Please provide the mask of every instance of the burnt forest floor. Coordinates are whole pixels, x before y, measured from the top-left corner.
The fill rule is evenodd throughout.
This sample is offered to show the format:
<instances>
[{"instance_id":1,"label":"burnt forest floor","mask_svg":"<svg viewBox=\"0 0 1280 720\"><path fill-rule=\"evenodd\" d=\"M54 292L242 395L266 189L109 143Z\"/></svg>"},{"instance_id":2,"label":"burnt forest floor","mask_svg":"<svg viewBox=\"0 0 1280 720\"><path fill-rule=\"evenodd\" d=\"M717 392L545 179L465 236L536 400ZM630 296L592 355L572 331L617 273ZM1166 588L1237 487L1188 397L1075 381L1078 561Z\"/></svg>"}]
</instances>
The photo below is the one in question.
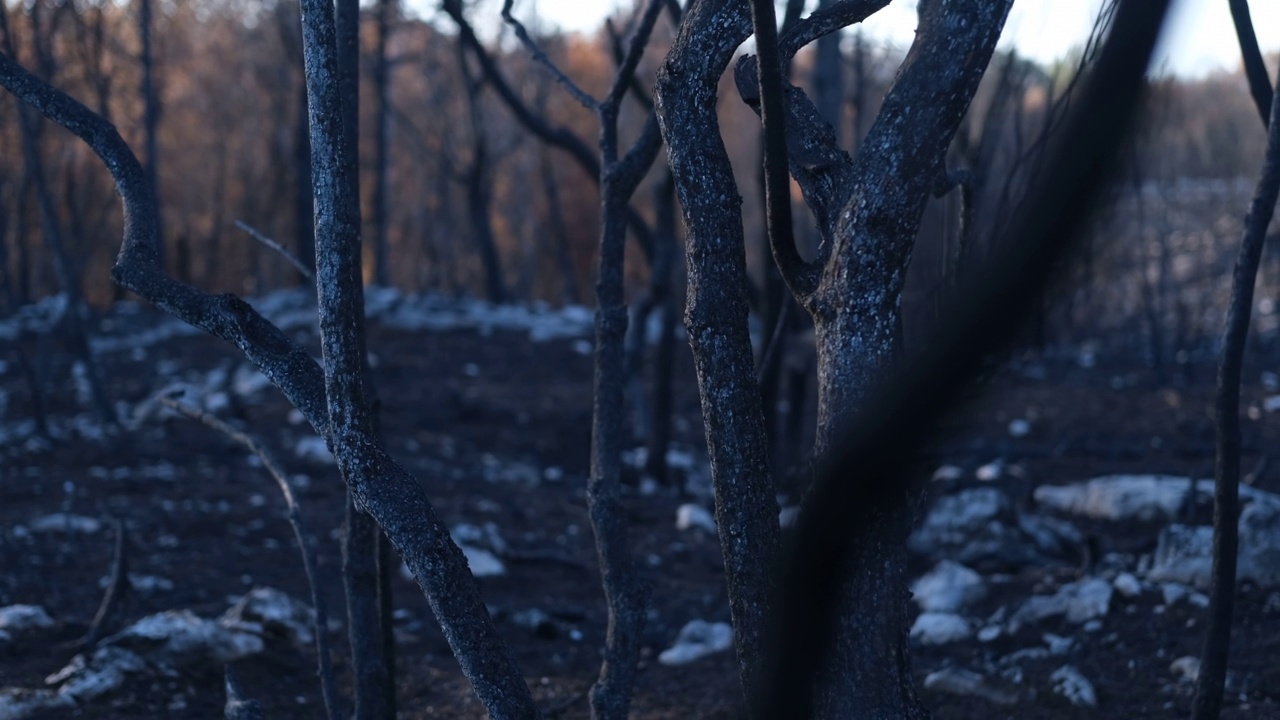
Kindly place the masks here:
<instances>
[{"instance_id":1,"label":"burnt forest floor","mask_svg":"<svg viewBox=\"0 0 1280 720\"><path fill-rule=\"evenodd\" d=\"M587 717L586 692L597 673L605 631L605 613L584 497L590 437L592 358L581 337L536 341L517 329L403 331L374 324L369 338L386 439L392 454L419 478L446 523L493 524L508 546L505 575L479 579L486 600L542 707L562 718ZM69 662L102 597L113 551L112 518L125 527L131 573L162 579L157 586L134 588L124 623L167 609L215 618L252 587L269 586L305 600L309 592L278 490L246 451L197 422L177 417L149 419L130 432L95 441L70 432L50 445L10 437L0 447L0 605L40 604L54 620L54 626L0 644L0 686L37 688ZM1083 369L1067 361L1037 365L1022 360L984 380L961 410L944 421L939 440L919 458L919 473L952 463L968 478L978 467L1002 458L1007 471L995 482L1020 502L1028 502L1032 488L1122 472L1211 477L1213 441L1211 371L1202 369L1200 383L1157 385L1139 368ZM1207 611L1186 603L1164 607L1159 591L1114 598L1100 628L1088 633L1059 620L986 644L975 639L914 650L917 685L940 667L979 669L1052 633L1074 638L1068 657L1030 658L1023 683L1039 687L1012 706L920 689L922 699L938 718L1044 717L1178 718L1188 715L1192 687L1169 673L1172 659L1198 654ZM737 718L742 712L733 654L727 651L673 668L656 661L686 621L729 619L718 539L707 530L675 528L678 505L711 500L664 487L644 494L633 481L627 494L633 552L654 593L631 715L636 718ZM220 410L273 450L293 476L306 476L298 497L306 520L319 540L320 570L332 615L342 619L340 534L345 495L335 467L321 456L299 454L311 432L273 387L229 392ZM478 718L485 715L461 675L418 587L398 574L394 577L400 717ZM49 711L34 718L219 718L224 698L221 666L207 661L173 671L132 673L122 687L71 710ZM111 398L134 405L172 378L206 386L210 372L234 377L243 362L234 349L212 338L195 335L100 354ZM1280 717L1280 607L1267 607L1275 591L1244 585L1239 595L1231 667L1238 686L1228 696L1228 717ZM261 653L238 662L248 695L262 701L269 719L323 716L312 648L275 640ZM706 483L705 453L688 345L679 345L674 448L691 457L692 484ZM980 616L1082 575L1088 558L1021 568L995 577ZM1112 552L1136 556L1153 551L1157 528L1098 523L1086 527L1093 557ZM78 406L68 360L47 352L40 368L50 380L49 412L67 427ZM32 410L14 355L1 350L4 424L21 423ZM1080 709L1053 691L1047 675L1069 660L1096 688L1097 707ZM1245 471L1280 440L1280 416L1258 411L1245 425ZM53 512L103 520L97 532L34 532L27 526ZM1244 392L1244 406L1258 406L1270 394L1253 371ZM340 685L350 689L343 634L333 631ZM550 618L533 629L515 621L519 612L537 608ZM139 328L156 319L148 310L116 321ZM1280 489L1279 471L1258 479L1261 489ZM1008 423L1027 419L1030 433L1014 439ZM913 577L933 564L915 559Z\"/></svg>"}]
</instances>

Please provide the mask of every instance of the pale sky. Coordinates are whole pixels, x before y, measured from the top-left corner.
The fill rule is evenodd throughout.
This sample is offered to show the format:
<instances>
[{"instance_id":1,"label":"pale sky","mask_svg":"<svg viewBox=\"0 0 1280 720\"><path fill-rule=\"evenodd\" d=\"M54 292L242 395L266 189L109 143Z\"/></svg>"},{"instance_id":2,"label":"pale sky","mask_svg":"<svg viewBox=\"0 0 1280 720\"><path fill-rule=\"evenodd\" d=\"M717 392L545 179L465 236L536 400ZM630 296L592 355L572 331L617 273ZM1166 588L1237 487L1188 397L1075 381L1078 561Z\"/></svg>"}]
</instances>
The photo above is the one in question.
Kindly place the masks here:
<instances>
[{"instance_id":1,"label":"pale sky","mask_svg":"<svg viewBox=\"0 0 1280 720\"><path fill-rule=\"evenodd\" d=\"M1179 0L1153 67L1185 76L1196 76L1238 66L1240 56L1227 0ZM1055 60L1081 44L1087 36L1102 0L1016 0L1004 31L1002 46L1015 45L1021 54L1042 62ZM515 0L516 16L560 26L564 30L589 32L597 28L605 16L620 5L630 7L634 0ZM871 37L904 47L910 45L916 25L916 0L894 0L891 4L863 23ZM1251 0L1250 6L1255 28L1264 53L1280 49L1280 3L1275 0ZM410 0L410 5L426 6L431 0Z\"/></svg>"}]
</instances>

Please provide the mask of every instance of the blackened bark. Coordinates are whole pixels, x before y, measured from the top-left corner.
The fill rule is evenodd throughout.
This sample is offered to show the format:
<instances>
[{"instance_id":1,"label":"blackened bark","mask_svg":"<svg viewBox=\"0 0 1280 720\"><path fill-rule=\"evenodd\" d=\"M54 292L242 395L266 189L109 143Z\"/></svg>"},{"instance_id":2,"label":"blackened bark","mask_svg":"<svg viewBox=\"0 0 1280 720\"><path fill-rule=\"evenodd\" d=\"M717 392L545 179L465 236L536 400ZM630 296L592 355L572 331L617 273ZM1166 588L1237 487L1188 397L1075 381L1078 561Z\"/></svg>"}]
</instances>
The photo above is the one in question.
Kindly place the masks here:
<instances>
[{"instance_id":1,"label":"blackened bark","mask_svg":"<svg viewBox=\"0 0 1280 720\"><path fill-rule=\"evenodd\" d=\"M1260 117L1265 125L1269 123L1270 109L1273 103L1273 90L1253 26L1247 0L1228 0L1238 41L1242 54L1242 59L1251 94Z\"/></svg>"},{"instance_id":2,"label":"blackened bark","mask_svg":"<svg viewBox=\"0 0 1280 720\"><path fill-rule=\"evenodd\" d=\"M346 515L346 533L343 548L343 579L347 604L348 628L355 680L353 717L357 720L378 720L389 717L387 685L391 682L382 645L383 639L378 575L379 529L375 521L360 505L356 494L349 482ZM337 0L333 14L335 39L337 80L337 110L341 113L337 138L338 169L327 179L336 185L336 193L332 196L335 226L329 239L331 251L342 258L350 290L362 296L349 311L362 311L363 279L361 272L361 225L359 175L359 8L357 0ZM370 437L380 444L376 392L369 378L362 326L340 352L352 352L360 367L360 399L348 396L346 402L362 402ZM318 166L316 148L316 105L318 99L312 81L315 70L306 39L306 13L304 9L304 60L306 73L313 174ZM315 233L319 252L321 236L321 213L316 213ZM322 177L314 184L316 208L320 208ZM331 416L336 400L327 386ZM319 276L320 255L317 251L317 287L322 280Z\"/></svg>"},{"instance_id":3,"label":"blackened bark","mask_svg":"<svg viewBox=\"0 0 1280 720\"><path fill-rule=\"evenodd\" d=\"M948 148L989 61L1011 2L986 3L975 0L942 0L923 6L916 39L856 160L841 151L832 127L802 91L782 81L780 67L805 43L877 11L882 3L838 3L820 9L774 44L771 13L756 11L757 45L762 57L739 62L736 81L744 101L761 110L766 132L766 177L770 184L770 241L785 281L814 319L818 358L819 407L815 457L826 458L898 358L901 346L900 301L903 281L921 215ZM864 516L849 550L850 563L841 570L841 616L835 652L824 659L815 690L814 708L820 718L923 717L925 713L914 693L907 653L905 540L910 524L906 500ZM772 168L790 154L790 167L816 217L823 240L815 266L798 260L785 216L785 175ZM780 121L784 98L787 115L785 132Z\"/></svg>"},{"instance_id":4,"label":"blackened bark","mask_svg":"<svg viewBox=\"0 0 1280 720\"><path fill-rule=\"evenodd\" d=\"M1215 421L1217 425L1213 562L1209 615L1192 713L1193 720L1215 720L1220 716L1229 654L1236 585L1241 437L1240 420L1240 388L1243 360L1250 322L1256 278L1269 225L1280 193L1280 101L1280 93L1273 92L1265 160L1249 211L1233 276L1231 296L1218 374Z\"/></svg>"},{"instance_id":5,"label":"blackened bark","mask_svg":"<svg viewBox=\"0 0 1280 720\"><path fill-rule=\"evenodd\" d=\"M814 319L818 360L818 432L813 455L825 459L865 407L872 391L885 381L901 355L901 293L912 248L931 186L994 50L1012 1L934 0L923 14L915 41L851 170L852 182L838 204L843 209L824 230L833 252L810 305ZM910 503L903 497L882 512L872 513L855 537L839 600L842 607L836 649L818 677L817 716L827 718L926 717L914 691L907 648L908 608L905 544L910 527ZM850 482L877 482L871 478L849 478Z\"/></svg>"},{"instance_id":6,"label":"blackened bark","mask_svg":"<svg viewBox=\"0 0 1280 720\"><path fill-rule=\"evenodd\" d=\"M746 690L760 687L766 649L764 629L770 616L774 571L780 540L780 530L752 348L747 326L748 308L746 264L739 196L715 111L718 81L736 49L751 32L745 4L723 0L700 0L689 8L656 81L655 103L685 219L688 290L685 324L694 356L708 448L741 682Z\"/></svg>"},{"instance_id":7,"label":"blackened bark","mask_svg":"<svg viewBox=\"0 0 1280 720\"><path fill-rule=\"evenodd\" d=\"M1003 242L1004 252L990 271L968 283L954 314L938 327L938 341L885 392L880 393L857 432L848 432L806 500L790 555L781 609L783 621L777 627L768 692L756 709L762 717L806 716L815 662L829 645L840 604L836 593L850 555L847 538L861 534L874 517L893 514L893 506L908 501L903 482L911 452L929 437L919 429L955 401L985 354L1013 339L1023 320L1008 309L1028 307L1073 236L1082 228L1110 170L1110 160L1123 139L1167 3L1156 0L1125 1L1118 12L1111 38L1097 64L1100 82L1092 83L1054 147L1052 171L1033 179L1032 204L1020 213L1009 236L1022 242ZM856 474L865 481L848 482Z\"/></svg>"},{"instance_id":8,"label":"blackened bark","mask_svg":"<svg viewBox=\"0 0 1280 720\"><path fill-rule=\"evenodd\" d=\"M336 94L332 14L321 0L308 0L306 9L309 82L313 84L319 107L313 106L313 145L320 172L316 172L321 198L318 215L325 243L320 275L323 331L328 338L335 411L328 412L324 372L308 352L234 295L207 295L164 274L157 264L156 202L141 165L116 130L81 104L26 72L6 55L0 54L0 85L80 138L99 155L115 180L124 207L124 239L111 277L163 310L236 346L278 387L336 452L344 479L355 488L358 500L385 530L423 590L462 669L488 711L494 718L535 718L539 715L511 654L493 626L465 560L414 477L392 459L368 431L368 409L351 402L350 394L359 399L359 353L332 354L360 341L363 315L350 310L363 304L350 253L333 253L338 187L332 178L341 159L335 141L341 133Z\"/></svg>"},{"instance_id":9,"label":"blackened bark","mask_svg":"<svg viewBox=\"0 0 1280 720\"><path fill-rule=\"evenodd\" d=\"M599 118L602 214L601 238L597 286L596 341L590 477L587 488L588 510L594 532L608 614L606 645L599 675L589 694L593 720L625 720L628 716L649 595L648 585L639 577L629 546L627 513L621 495L621 454L624 437L625 338L628 314L624 303L624 266L628 202L654 160L661 144L652 112L644 132L623 157L619 158L618 119L621 103L633 77L657 19L664 7L663 0L650 0L623 63L615 73L608 95L594 106Z\"/></svg>"}]
</instances>

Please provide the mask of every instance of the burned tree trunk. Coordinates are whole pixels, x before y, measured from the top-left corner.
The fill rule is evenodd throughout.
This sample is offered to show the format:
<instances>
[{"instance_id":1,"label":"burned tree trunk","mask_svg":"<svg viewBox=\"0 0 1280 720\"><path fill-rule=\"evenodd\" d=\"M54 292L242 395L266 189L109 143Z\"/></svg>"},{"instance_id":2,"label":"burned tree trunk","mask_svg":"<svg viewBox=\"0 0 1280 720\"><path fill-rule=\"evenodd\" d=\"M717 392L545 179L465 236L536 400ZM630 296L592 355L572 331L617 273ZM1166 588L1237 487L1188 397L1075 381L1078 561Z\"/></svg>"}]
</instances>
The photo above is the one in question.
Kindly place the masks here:
<instances>
[{"instance_id":1,"label":"burned tree trunk","mask_svg":"<svg viewBox=\"0 0 1280 720\"><path fill-rule=\"evenodd\" d=\"M805 94L782 80L782 66L806 43L866 17L887 3L836 4L815 12L777 41L771 2L752 3L763 70L758 75L754 58L739 63L736 81L744 100L765 115L770 237L774 256L792 293L814 318L819 354L819 436L814 450L820 457L857 414L901 351L899 304L907 264L923 209L948 147L991 56L1011 1L943 0L924 4L916 40L856 161L837 146L834 133ZM719 73L753 25L744 8L728 2L701 2L691 11L659 78L659 108L690 231L690 304L688 324L698 369L719 511L734 540L724 546L744 686L754 687L763 653L750 616L768 608L771 590L758 574L736 577L737 563L751 551L753 568L772 567L777 535L773 487L762 458L750 470L739 465L764 439L754 375L734 364L735 353L750 358L743 301L731 288L743 286L741 217L726 199L738 197L731 172L715 123L714 92ZM871 519L859 534L861 552L845 571L841 604L853 613L839 630L838 650L828 658L815 695L819 717L920 717L925 713L914 696L906 653L905 539L908 525L905 504L900 511ZM823 242L813 263L802 260L791 235L787 162L816 218ZM740 529L741 519L750 518L759 526ZM743 536L764 538L748 545Z\"/></svg>"}]
</instances>

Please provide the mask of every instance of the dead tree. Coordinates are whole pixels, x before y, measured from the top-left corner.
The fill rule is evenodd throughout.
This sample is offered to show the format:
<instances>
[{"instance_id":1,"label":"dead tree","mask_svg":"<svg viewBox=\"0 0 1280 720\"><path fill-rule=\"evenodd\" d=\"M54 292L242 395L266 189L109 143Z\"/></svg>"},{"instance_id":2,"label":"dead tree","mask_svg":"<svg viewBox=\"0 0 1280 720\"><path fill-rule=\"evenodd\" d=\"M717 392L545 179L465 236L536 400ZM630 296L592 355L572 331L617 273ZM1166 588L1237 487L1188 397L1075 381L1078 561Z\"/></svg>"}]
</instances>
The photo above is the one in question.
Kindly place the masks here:
<instances>
[{"instance_id":1,"label":"dead tree","mask_svg":"<svg viewBox=\"0 0 1280 720\"><path fill-rule=\"evenodd\" d=\"M384 602L380 597L386 590L380 576L390 572L379 549L381 533L377 524L363 506L349 482L343 550L343 576L355 683L354 719L369 720L394 717L394 669L388 666L390 648L385 647L392 623L389 607L383 617ZM336 82L325 89L336 94L340 133L327 138L340 144L333 156L338 160L329 179L340 187L330 201L342 253L354 254L354 270L349 270L356 293L363 295L363 279L360 272L360 238L361 218L359 172L359 8L357 0L338 0L334 6L335 58ZM345 351L355 353L361 374L359 382L361 401L365 404L368 430L380 444L379 401L369 371L362 332ZM307 9L303 9L303 41L313 172L321 165L316 149L317 135L314 57L307 50L314 47L307 42ZM323 174L316 185L315 203L320 204ZM317 274L324 272L317 252ZM319 240L320 229L318 220L316 234Z\"/></svg>"},{"instance_id":2,"label":"dead tree","mask_svg":"<svg viewBox=\"0 0 1280 720\"><path fill-rule=\"evenodd\" d=\"M899 297L919 219L951 141L990 58L1011 1L936 0L923 4L915 41L856 160L842 151L805 93L781 80L782 65L809 41L863 20L886 2L843 2L811 14L774 45L775 23L771 3L755 3L758 48L777 47L759 79L773 77L773 90L760 90L754 58L738 63L738 86L743 98L780 123L768 142L771 237L774 257L792 293L814 319L818 349L819 401L816 457L829 452L900 354ZM714 100L717 82L739 44L752 32L752 20L741 3L705 1L692 7L657 81L659 113L688 228L689 306L685 319L699 378L742 680L746 688L761 688L766 619L772 605L772 576L760 568L775 568L779 534L774 487L764 449L765 437L747 329L742 228L737 189L717 125ZM906 654L905 545L909 516L905 502L861 527L859 551L842 574L840 637L818 683L816 708L820 717L918 717L924 714L914 695ZM789 151L791 169L815 215L823 241L814 263L802 260L790 232L785 171Z\"/></svg>"},{"instance_id":3,"label":"dead tree","mask_svg":"<svg viewBox=\"0 0 1280 720\"><path fill-rule=\"evenodd\" d=\"M587 491L588 511L595 537L608 613L606 646L600 674L589 695L593 719L627 718L629 711L636 664L638 660L649 590L638 574L628 543L628 524L621 491L621 462L625 382L625 338L628 320L624 297L623 271L630 199L659 152L661 139L655 115L651 110L638 140L623 154L619 154L618 123L620 108L666 0L649 0L622 63L615 73L606 97L597 100L564 75L539 49L522 24L511 14L512 0L505 0L501 14L534 57L582 104L596 113L600 126L598 167L601 193L601 234L596 292L594 397L590 470Z\"/></svg>"},{"instance_id":4,"label":"dead tree","mask_svg":"<svg viewBox=\"0 0 1280 720\"><path fill-rule=\"evenodd\" d=\"M912 452L929 439L929 433L920 431L955 403L987 353L1014 340L1045 280L1084 225L1112 170L1139 93L1144 72L1168 3L1157 0L1122 1L1111 36L1097 64L1096 76L1060 136L1053 139L1048 170L1034 178L1028 204L1020 212L990 269L967 283L961 301L938 328L938 340L876 397L858 425L847 430L806 500L788 558L775 633L768 681L754 708L757 717L804 717L812 710L812 684L828 648L844 640L836 631L846 610L839 593L844 579L839 571L859 555L849 540L874 545L885 542L864 532L877 516L896 513L910 502L903 484L920 487L921 482L904 482ZM881 688L882 692L910 693L909 686ZM849 482L858 475L868 482Z\"/></svg>"},{"instance_id":5,"label":"dead tree","mask_svg":"<svg viewBox=\"0 0 1280 720\"><path fill-rule=\"evenodd\" d=\"M1214 509L1214 535L1209 614L1191 717L1195 720L1217 720L1221 713L1229 655L1234 608L1239 540L1239 492L1241 447L1240 388L1243 363L1252 310L1256 278L1269 227L1280 192L1280 89L1262 92L1257 83L1268 83L1246 5L1232 1L1232 9L1254 101L1272 100L1265 124L1268 129L1268 141L1263 166L1247 216L1235 267L1219 366L1215 407L1216 445Z\"/></svg>"},{"instance_id":6,"label":"dead tree","mask_svg":"<svg viewBox=\"0 0 1280 720\"><path fill-rule=\"evenodd\" d=\"M165 274L158 264L157 205L143 168L115 128L80 103L27 72L8 55L0 53L0 86L83 140L102 159L115 180L124 206L124 239L111 277L163 310L237 346L278 387L326 441L338 462L340 473L359 503L384 529L423 590L464 673L488 711L495 718L537 718L539 712L511 654L493 624L465 560L415 478L387 454L373 426L370 398L364 383L363 316L359 250L350 218L340 211L346 189L337 179L344 162L343 125L337 81L336 45L332 7L322 0L305 0L302 10L316 200L317 276L324 369L301 347L235 295L208 295Z\"/></svg>"}]
</instances>

